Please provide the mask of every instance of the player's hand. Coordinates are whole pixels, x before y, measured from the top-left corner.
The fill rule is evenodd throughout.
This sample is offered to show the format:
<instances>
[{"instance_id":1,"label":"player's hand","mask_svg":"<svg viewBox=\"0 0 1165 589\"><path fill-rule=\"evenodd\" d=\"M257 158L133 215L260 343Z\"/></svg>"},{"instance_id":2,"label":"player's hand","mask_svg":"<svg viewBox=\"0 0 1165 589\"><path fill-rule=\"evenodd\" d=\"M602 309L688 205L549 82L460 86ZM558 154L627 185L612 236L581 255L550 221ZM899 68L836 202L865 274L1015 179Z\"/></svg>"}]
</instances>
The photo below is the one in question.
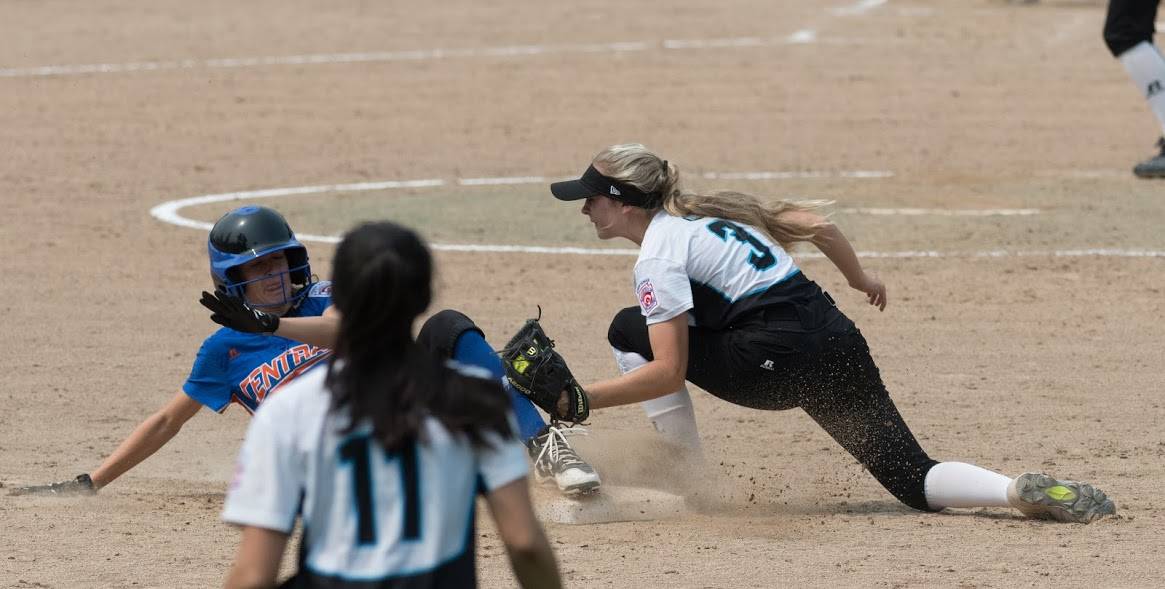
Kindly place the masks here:
<instances>
[{"instance_id":1,"label":"player's hand","mask_svg":"<svg viewBox=\"0 0 1165 589\"><path fill-rule=\"evenodd\" d=\"M570 407L569 399L566 391L565 390L560 393L559 401L558 399L556 406L558 410L558 414L561 415L568 414Z\"/></svg>"},{"instance_id":2,"label":"player's hand","mask_svg":"<svg viewBox=\"0 0 1165 589\"><path fill-rule=\"evenodd\" d=\"M241 332L252 333L270 334L275 332L279 325L279 316L249 307L241 298L230 294L221 288L216 290L214 294L203 291L199 303L212 312L211 320L218 324Z\"/></svg>"},{"instance_id":3,"label":"player's hand","mask_svg":"<svg viewBox=\"0 0 1165 589\"><path fill-rule=\"evenodd\" d=\"M82 474L72 479L55 483L18 487L12 489L8 494L12 495L70 496L95 494L97 490L93 482L88 474Z\"/></svg>"},{"instance_id":4,"label":"player's hand","mask_svg":"<svg viewBox=\"0 0 1165 589\"><path fill-rule=\"evenodd\" d=\"M878 307L880 311L884 311L887 301L886 287L880 280L867 274L863 274L862 278L849 286L866 294L869 304Z\"/></svg>"}]
</instances>

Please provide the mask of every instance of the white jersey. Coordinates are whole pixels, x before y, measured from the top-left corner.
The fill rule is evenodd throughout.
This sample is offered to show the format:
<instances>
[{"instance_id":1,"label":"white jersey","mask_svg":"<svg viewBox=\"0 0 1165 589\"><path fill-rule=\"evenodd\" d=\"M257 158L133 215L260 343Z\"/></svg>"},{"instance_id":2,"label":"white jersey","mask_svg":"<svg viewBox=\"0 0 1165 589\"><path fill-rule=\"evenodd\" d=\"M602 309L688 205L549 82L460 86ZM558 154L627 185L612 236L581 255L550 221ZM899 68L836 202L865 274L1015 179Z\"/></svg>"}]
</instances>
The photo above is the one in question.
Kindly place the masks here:
<instances>
[{"instance_id":1,"label":"white jersey","mask_svg":"<svg viewBox=\"0 0 1165 589\"><path fill-rule=\"evenodd\" d=\"M474 449L462 435L453 436L431 417L424 424L427 443L412 444L389 456L370 436L370 426L341 435L347 417L330 411L331 394L324 384L327 370L316 370L295 380L261 405L248 429L222 516L226 522L290 533L301 510L304 530L299 573L311 579L311 586L344 587L469 587L475 585L474 540L475 499L479 491L488 492L527 475L526 451L519 441L488 434L492 446Z\"/></svg>"},{"instance_id":2,"label":"white jersey","mask_svg":"<svg viewBox=\"0 0 1165 589\"><path fill-rule=\"evenodd\" d=\"M797 287L806 280L789 280L800 277L800 270L785 250L756 228L712 217L679 217L660 211L651 220L645 234L634 270L634 284L641 311L648 325L669 320L685 312L689 312L689 324L714 329L723 329L746 312L787 301L798 296Z\"/></svg>"}]
</instances>

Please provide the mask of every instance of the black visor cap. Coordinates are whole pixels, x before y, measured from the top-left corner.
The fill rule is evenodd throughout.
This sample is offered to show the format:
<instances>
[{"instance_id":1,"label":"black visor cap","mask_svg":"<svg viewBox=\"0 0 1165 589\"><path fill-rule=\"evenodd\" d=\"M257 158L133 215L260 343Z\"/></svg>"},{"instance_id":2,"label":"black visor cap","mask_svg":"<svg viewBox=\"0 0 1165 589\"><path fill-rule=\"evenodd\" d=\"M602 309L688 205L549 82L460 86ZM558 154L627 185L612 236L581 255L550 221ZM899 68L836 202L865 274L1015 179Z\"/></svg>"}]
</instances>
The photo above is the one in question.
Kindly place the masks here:
<instances>
[{"instance_id":1,"label":"black visor cap","mask_svg":"<svg viewBox=\"0 0 1165 589\"><path fill-rule=\"evenodd\" d=\"M589 166L580 179L551 183L551 192L558 200L569 201L578 200L601 194L608 194L610 181L601 175L593 166Z\"/></svg>"},{"instance_id":2,"label":"black visor cap","mask_svg":"<svg viewBox=\"0 0 1165 589\"><path fill-rule=\"evenodd\" d=\"M593 196L607 196L626 204L645 208L656 205L659 201L658 194L654 193L644 193L633 186L604 176L590 165L579 179L553 183L550 188L553 195L559 200L570 201L583 199Z\"/></svg>"}]
</instances>

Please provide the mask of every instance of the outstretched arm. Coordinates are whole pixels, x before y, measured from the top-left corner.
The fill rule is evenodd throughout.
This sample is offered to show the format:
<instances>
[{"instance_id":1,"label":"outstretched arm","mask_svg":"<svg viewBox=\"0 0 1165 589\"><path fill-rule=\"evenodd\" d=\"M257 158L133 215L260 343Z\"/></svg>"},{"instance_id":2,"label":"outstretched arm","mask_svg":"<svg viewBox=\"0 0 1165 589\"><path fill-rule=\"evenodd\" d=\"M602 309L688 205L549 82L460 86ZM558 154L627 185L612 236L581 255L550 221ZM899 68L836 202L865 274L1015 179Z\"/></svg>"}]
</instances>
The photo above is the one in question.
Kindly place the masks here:
<instances>
[{"instance_id":1,"label":"outstretched arm","mask_svg":"<svg viewBox=\"0 0 1165 589\"><path fill-rule=\"evenodd\" d=\"M282 317L277 314L248 306L241 297L231 295L220 289L212 293L203 291L200 303L212 312L211 319L216 323L243 333L253 333L267 335L276 335L311 345L331 349L336 343L340 326L340 312L334 307L327 307L321 316L301 317Z\"/></svg>"},{"instance_id":2,"label":"outstretched arm","mask_svg":"<svg viewBox=\"0 0 1165 589\"><path fill-rule=\"evenodd\" d=\"M654 358L641 368L618 377L598 382L585 388L592 409L622 405L649 400L674 392L684 384L688 358L688 330L687 313L682 313L672 319L648 326L648 333Z\"/></svg>"},{"instance_id":3,"label":"outstretched arm","mask_svg":"<svg viewBox=\"0 0 1165 589\"><path fill-rule=\"evenodd\" d=\"M202 405L183 392L179 392L167 404L141 423L91 475L94 487L98 489L105 486L153 454L175 436L184 424L199 411Z\"/></svg>"},{"instance_id":4,"label":"outstretched arm","mask_svg":"<svg viewBox=\"0 0 1165 589\"><path fill-rule=\"evenodd\" d=\"M309 317L286 317L281 319L274 334L286 338L312 345L330 349L334 347L338 335L340 323L340 313L334 306L326 309L321 316Z\"/></svg>"},{"instance_id":5,"label":"outstretched arm","mask_svg":"<svg viewBox=\"0 0 1165 589\"><path fill-rule=\"evenodd\" d=\"M810 240L839 270L848 281L849 286L866 294L869 303L883 311L887 303L886 288L881 281L865 272L851 244L837 226L823 217L814 213L803 211L786 211L780 215L782 220L802 227L813 233Z\"/></svg>"}]
</instances>

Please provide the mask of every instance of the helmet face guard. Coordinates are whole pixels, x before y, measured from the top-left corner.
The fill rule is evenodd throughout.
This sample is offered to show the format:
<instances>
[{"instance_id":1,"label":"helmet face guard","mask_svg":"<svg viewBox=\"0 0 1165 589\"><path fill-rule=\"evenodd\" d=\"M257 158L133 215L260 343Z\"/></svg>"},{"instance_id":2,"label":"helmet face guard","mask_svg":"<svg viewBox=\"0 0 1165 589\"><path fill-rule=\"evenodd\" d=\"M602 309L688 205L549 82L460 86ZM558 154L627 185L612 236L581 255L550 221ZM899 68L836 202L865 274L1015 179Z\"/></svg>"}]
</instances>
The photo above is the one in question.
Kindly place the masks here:
<instances>
[{"instance_id":1,"label":"helmet face guard","mask_svg":"<svg viewBox=\"0 0 1165 589\"><path fill-rule=\"evenodd\" d=\"M278 275L285 285L283 302L256 304L246 301L255 307L278 307L289 304L295 307L306 296L313 281L306 248L297 240L284 218L271 208L256 206L245 206L230 212L219 219L211 230L208 239L208 251L211 274L216 288L222 288L232 295L244 298L246 284L266 280ZM289 270L246 281L242 280L239 267L263 256L281 251L286 254Z\"/></svg>"}]
</instances>

